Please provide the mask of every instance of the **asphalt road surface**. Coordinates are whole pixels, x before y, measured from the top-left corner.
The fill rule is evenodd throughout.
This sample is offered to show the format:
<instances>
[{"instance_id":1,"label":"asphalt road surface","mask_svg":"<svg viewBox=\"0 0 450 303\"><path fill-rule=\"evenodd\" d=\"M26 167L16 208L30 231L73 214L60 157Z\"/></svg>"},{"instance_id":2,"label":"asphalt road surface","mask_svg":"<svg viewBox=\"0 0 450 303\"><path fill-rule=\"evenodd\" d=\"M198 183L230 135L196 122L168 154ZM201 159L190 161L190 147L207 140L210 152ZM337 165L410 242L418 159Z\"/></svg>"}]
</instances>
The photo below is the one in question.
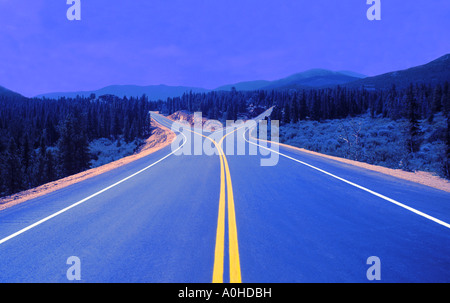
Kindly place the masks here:
<instances>
[{"instance_id":1,"label":"asphalt road surface","mask_svg":"<svg viewBox=\"0 0 450 303\"><path fill-rule=\"evenodd\" d=\"M450 193L332 160L252 139L247 123L211 132L195 129L175 127L179 132L174 144L146 157L106 173L12 207L0 212L0 282L68 282L68 271L74 263L67 262L71 256L78 257L81 282L373 282L367 278L376 274L381 282L450 282ZM172 122L160 115L151 114L160 123L171 128ZM372 263L370 257L376 257L377 262ZM264 159L272 165L262 165Z\"/></svg>"}]
</instances>

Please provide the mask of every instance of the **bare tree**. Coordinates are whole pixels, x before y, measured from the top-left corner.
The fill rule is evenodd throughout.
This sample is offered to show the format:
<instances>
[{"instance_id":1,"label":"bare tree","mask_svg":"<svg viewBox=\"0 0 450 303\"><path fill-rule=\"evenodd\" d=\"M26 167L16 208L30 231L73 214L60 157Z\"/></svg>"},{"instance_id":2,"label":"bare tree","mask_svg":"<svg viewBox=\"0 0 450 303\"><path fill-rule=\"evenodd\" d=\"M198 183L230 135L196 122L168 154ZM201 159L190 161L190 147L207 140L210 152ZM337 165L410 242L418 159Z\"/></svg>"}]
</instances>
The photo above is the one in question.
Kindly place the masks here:
<instances>
[{"instance_id":1,"label":"bare tree","mask_svg":"<svg viewBox=\"0 0 450 303\"><path fill-rule=\"evenodd\" d=\"M344 133L339 135L339 139L345 142L347 146L347 158L349 158L357 161L360 159L362 147L361 144L361 134L362 126L361 122L355 122L351 120L347 124L343 122L340 123L339 131Z\"/></svg>"}]
</instances>

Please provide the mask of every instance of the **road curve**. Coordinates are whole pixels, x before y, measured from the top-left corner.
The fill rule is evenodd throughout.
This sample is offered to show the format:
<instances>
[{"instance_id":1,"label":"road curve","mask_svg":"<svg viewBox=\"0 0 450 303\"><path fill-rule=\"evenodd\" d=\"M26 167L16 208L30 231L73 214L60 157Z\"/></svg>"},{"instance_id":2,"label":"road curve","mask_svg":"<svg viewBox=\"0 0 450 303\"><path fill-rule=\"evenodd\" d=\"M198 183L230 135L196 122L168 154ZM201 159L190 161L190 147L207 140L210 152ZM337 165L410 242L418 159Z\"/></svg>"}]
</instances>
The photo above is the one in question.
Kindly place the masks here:
<instances>
[{"instance_id":1,"label":"road curve","mask_svg":"<svg viewBox=\"0 0 450 303\"><path fill-rule=\"evenodd\" d=\"M104 174L10 208L0 212L0 282L67 282L68 258L75 255L81 262L81 281L86 282L367 282L368 258L374 255L380 259L381 282L450 282L450 230L447 225L450 221L450 196L446 192L292 149L270 145L258 151L257 155L238 155L238 146L265 146L265 142L251 140L247 132L242 133L233 126L211 133L195 129L181 128L160 115L151 114L162 125L178 130L175 144L146 157ZM186 147L194 154L193 141L210 147L214 154L188 155ZM275 166L261 166L261 159L276 155L278 160Z\"/></svg>"}]
</instances>

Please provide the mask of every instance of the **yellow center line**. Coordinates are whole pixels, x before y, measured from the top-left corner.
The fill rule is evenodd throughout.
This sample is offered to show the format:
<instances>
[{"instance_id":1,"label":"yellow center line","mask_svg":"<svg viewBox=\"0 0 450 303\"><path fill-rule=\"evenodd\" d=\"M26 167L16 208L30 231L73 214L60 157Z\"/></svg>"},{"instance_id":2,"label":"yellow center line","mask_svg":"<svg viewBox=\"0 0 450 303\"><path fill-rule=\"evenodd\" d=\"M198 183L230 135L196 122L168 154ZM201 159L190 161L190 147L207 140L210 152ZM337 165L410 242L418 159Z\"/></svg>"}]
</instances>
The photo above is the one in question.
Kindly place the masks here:
<instances>
[{"instance_id":1,"label":"yellow center line","mask_svg":"<svg viewBox=\"0 0 450 303\"><path fill-rule=\"evenodd\" d=\"M216 235L216 240L214 257L213 274L213 283L223 283L224 263L224 256L225 224L225 178L224 167L225 167L221 148L216 142L216 141L202 134L188 129L192 133L199 135L211 141L215 146L219 152L221 172L220 175L220 193L219 204L218 221Z\"/></svg>"},{"instance_id":2,"label":"yellow center line","mask_svg":"<svg viewBox=\"0 0 450 303\"><path fill-rule=\"evenodd\" d=\"M221 153L223 156L225 166L226 174L227 185L228 205L228 224L229 246L229 259L230 283L242 283L241 274L239 251L237 230L235 210L233 190L232 185L230 172L227 159L223 150L222 147L223 140L229 135L239 130L243 126L223 136L218 145L219 145Z\"/></svg>"},{"instance_id":3,"label":"yellow center line","mask_svg":"<svg viewBox=\"0 0 450 303\"><path fill-rule=\"evenodd\" d=\"M200 133L187 129L193 133L202 136L212 142L219 152L221 169L220 178L221 179L219 204L218 221L216 235L216 239L213 272L213 283L223 283L224 265L224 252L225 246L224 242L225 238L225 192L227 195L228 201L227 205L228 215L229 252L230 282L233 283L242 283L241 274L239 253L238 244L237 229L235 211L234 198L230 172L227 159L221 146L225 138L243 127L243 126L223 136L218 143L214 140Z\"/></svg>"},{"instance_id":4,"label":"yellow center line","mask_svg":"<svg viewBox=\"0 0 450 303\"><path fill-rule=\"evenodd\" d=\"M218 148L219 152L221 167L221 176L220 193L219 208L217 229L216 236L215 253L213 273L213 283L223 283L224 256L224 250L225 228L225 185L224 162L221 154L219 148ZM219 147L215 141L213 142L217 148Z\"/></svg>"}]
</instances>

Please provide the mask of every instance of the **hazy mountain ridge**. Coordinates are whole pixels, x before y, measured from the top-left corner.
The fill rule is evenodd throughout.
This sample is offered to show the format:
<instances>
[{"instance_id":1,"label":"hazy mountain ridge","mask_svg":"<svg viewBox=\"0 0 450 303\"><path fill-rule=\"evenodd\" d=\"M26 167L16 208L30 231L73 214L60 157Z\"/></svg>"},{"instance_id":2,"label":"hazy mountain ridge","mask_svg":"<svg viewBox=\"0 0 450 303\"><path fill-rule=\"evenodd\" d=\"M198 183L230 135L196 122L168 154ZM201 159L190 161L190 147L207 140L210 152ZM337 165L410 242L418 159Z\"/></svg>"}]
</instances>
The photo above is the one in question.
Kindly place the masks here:
<instances>
[{"instance_id":1,"label":"hazy mountain ridge","mask_svg":"<svg viewBox=\"0 0 450 303\"><path fill-rule=\"evenodd\" d=\"M250 81L238 82L238 83L221 86L213 90L220 91L230 91L233 87L237 90L245 90L243 91L250 90L257 90L261 89L270 84L270 81L264 80L258 80L254 81Z\"/></svg>"},{"instance_id":2,"label":"hazy mountain ridge","mask_svg":"<svg viewBox=\"0 0 450 303\"><path fill-rule=\"evenodd\" d=\"M323 69L312 69L301 73L295 74L286 78L275 81L270 85L265 88L268 89L273 89L296 88L316 88L328 86L344 84L360 79L356 77L351 76L338 72L331 71Z\"/></svg>"},{"instance_id":3,"label":"hazy mountain ridge","mask_svg":"<svg viewBox=\"0 0 450 303\"><path fill-rule=\"evenodd\" d=\"M263 80L257 81L240 82L233 85L222 86L215 90L231 90L232 86L239 90L261 90L284 89L305 89L326 86L343 84L360 79L363 75L351 72L337 72L324 69L311 69L303 72L294 74L284 78L272 81L267 81Z\"/></svg>"},{"instance_id":4,"label":"hazy mountain ridge","mask_svg":"<svg viewBox=\"0 0 450 303\"><path fill-rule=\"evenodd\" d=\"M165 100L170 97L179 97L188 92L198 93L214 91L231 91L233 87L237 90L244 91L282 89L304 89L343 84L360 79L359 77L351 76L349 74L357 75L357 73L349 72L336 72L323 69L312 69L280 79L272 81L262 80L240 82L233 84L224 85L212 90L195 87L156 85L147 86L127 85L113 85L102 88L98 90L75 92L62 92L43 94L36 96L38 98L61 98L59 97L73 98L77 95L87 97L94 93L97 96L108 94L120 97L139 97L145 94L152 100Z\"/></svg>"},{"instance_id":5,"label":"hazy mountain ridge","mask_svg":"<svg viewBox=\"0 0 450 303\"><path fill-rule=\"evenodd\" d=\"M435 85L439 83L443 83L450 80L450 53L443 56L426 64L403 70L391 72L372 77L369 77L345 84L344 86L350 88L358 88L362 87L376 89L390 89L394 83L397 88L406 88L410 83L419 84L428 84Z\"/></svg>"},{"instance_id":6,"label":"hazy mountain ridge","mask_svg":"<svg viewBox=\"0 0 450 303\"><path fill-rule=\"evenodd\" d=\"M312 69L280 79L272 81L263 80L249 81L245 81L221 86L215 89L207 89L196 87L179 86L157 85L141 86L135 85L112 85L97 90L72 92L56 92L38 95L37 98L50 98L55 99L63 97L72 98L79 96L87 97L94 93L97 96L109 94L121 97L140 97L145 94L152 100L166 100L170 97L172 98L181 96L185 93L206 93L212 91L230 91L233 87L237 90L245 91L260 90L308 89L315 88L323 88L340 86L350 88L383 89L381 90L390 89L394 83L399 88L403 88L407 86L411 83L418 84L429 84L434 85L438 83L443 83L450 80L450 54L447 54L437 59L422 65L403 70L395 71L371 77L350 71L332 71L324 69ZM21 97L20 94L12 91L0 86L0 96L14 96Z\"/></svg>"},{"instance_id":7,"label":"hazy mountain ridge","mask_svg":"<svg viewBox=\"0 0 450 303\"><path fill-rule=\"evenodd\" d=\"M24 97L18 93L15 92L5 88L1 86L0 87L0 96L13 97Z\"/></svg>"}]
</instances>

